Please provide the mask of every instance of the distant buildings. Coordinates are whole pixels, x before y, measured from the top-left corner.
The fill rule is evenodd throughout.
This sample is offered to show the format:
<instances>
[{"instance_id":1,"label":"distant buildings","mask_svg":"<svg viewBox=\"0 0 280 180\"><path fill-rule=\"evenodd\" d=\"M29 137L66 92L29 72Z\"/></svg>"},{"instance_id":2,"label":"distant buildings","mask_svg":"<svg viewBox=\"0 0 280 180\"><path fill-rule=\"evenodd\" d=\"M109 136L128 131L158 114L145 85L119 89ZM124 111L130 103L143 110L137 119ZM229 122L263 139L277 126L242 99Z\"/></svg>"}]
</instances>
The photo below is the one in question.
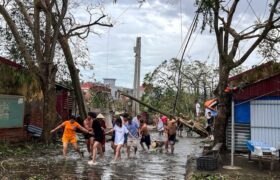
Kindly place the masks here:
<instances>
[{"instance_id":1,"label":"distant buildings","mask_svg":"<svg viewBox=\"0 0 280 180\"><path fill-rule=\"evenodd\" d=\"M86 104L90 101L92 95L91 92L99 92L103 91L110 92L111 98L113 102L112 109L112 110L116 110L120 111L124 110L129 112L130 110L131 112L131 100L128 98L121 95L119 91L121 91L130 95L133 95L133 89L129 88L116 86L116 79L112 78L104 78L102 83L98 82L100 83L86 82L81 84L81 88L83 93ZM141 85L140 90L140 97L144 94L144 89Z\"/></svg>"},{"instance_id":2,"label":"distant buildings","mask_svg":"<svg viewBox=\"0 0 280 180\"><path fill-rule=\"evenodd\" d=\"M112 98L115 100L119 98L118 94L117 90L118 92L118 89L115 84L116 80L117 79L109 78L104 78L103 80L104 85L106 85L110 87L111 91Z\"/></svg>"}]
</instances>

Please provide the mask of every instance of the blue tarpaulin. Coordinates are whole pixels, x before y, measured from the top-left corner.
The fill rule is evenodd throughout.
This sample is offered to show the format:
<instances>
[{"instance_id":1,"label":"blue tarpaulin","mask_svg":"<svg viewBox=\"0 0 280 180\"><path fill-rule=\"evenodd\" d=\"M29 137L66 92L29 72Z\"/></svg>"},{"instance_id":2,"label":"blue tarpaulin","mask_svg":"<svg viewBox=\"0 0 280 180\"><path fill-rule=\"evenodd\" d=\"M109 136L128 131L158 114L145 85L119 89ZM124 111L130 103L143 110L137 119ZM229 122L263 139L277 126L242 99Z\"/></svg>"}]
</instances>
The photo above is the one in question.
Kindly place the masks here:
<instances>
[{"instance_id":1,"label":"blue tarpaulin","mask_svg":"<svg viewBox=\"0 0 280 180\"><path fill-rule=\"evenodd\" d=\"M245 124L249 124L250 122L250 102L242 103L243 104L238 104L238 101L235 106L235 112L234 110L235 118L235 123Z\"/></svg>"}]
</instances>

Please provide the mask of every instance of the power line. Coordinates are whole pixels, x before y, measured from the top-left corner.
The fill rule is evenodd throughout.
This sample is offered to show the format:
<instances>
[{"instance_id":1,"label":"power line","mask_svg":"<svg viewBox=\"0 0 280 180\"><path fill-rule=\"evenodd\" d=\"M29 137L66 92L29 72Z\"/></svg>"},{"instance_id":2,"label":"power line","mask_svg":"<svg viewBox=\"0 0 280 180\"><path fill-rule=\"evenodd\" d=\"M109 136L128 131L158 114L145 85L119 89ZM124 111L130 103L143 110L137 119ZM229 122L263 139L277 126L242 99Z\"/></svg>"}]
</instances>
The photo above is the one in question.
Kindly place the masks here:
<instances>
[{"instance_id":1,"label":"power line","mask_svg":"<svg viewBox=\"0 0 280 180\"><path fill-rule=\"evenodd\" d=\"M266 6L263 16L264 19L267 9L268 5L268 0L266 0L266 3L265 8Z\"/></svg>"},{"instance_id":2,"label":"power line","mask_svg":"<svg viewBox=\"0 0 280 180\"><path fill-rule=\"evenodd\" d=\"M115 20L116 21L114 25L118 24L117 23L117 20L122 16L131 8L133 4L131 4L131 5L124 9Z\"/></svg>"},{"instance_id":3,"label":"power line","mask_svg":"<svg viewBox=\"0 0 280 180\"><path fill-rule=\"evenodd\" d=\"M183 60L185 52L189 43L191 37L193 33L195 28L195 24L197 21L199 13L199 11L197 10L194 18L192 22L191 26L189 30L189 37L188 35L187 40L184 48L182 53L179 67L178 78L178 86L175 98L175 100L173 108L173 114L175 114L176 110L177 103L178 99L181 89L181 73ZM202 6L200 5L198 9Z\"/></svg>"},{"instance_id":4,"label":"power line","mask_svg":"<svg viewBox=\"0 0 280 180\"><path fill-rule=\"evenodd\" d=\"M186 52L185 54L190 54L191 48L193 47L194 43L196 40L199 33L196 33L196 34L190 46Z\"/></svg>"},{"instance_id":5,"label":"power line","mask_svg":"<svg viewBox=\"0 0 280 180\"><path fill-rule=\"evenodd\" d=\"M255 11L251 5L252 0L250 0L250 3L249 0L246 0L249 5L250 8L257 19L258 22L260 22L260 19L257 15Z\"/></svg>"},{"instance_id":6,"label":"power line","mask_svg":"<svg viewBox=\"0 0 280 180\"><path fill-rule=\"evenodd\" d=\"M261 22L260 21L260 19L261 18L257 17L256 13L251 5L252 0L250 0L250 2L247 0L248 5L247 8L247 10L249 6L255 15L257 19L257 21ZM266 2L265 8L266 7L264 12L263 17L265 16L267 8L268 2L268 0ZM243 45L240 49L244 49L244 47L248 44L249 40L246 40L248 41L244 44ZM259 64L260 64L266 59L264 59L260 61Z\"/></svg>"},{"instance_id":7,"label":"power line","mask_svg":"<svg viewBox=\"0 0 280 180\"><path fill-rule=\"evenodd\" d=\"M110 28L111 30L110 26L108 29L108 33L106 47L106 52L107 50L106 55L106 77L108 77L108 72L109 60L109 56L110 40ZM119 14L115 20L116 22L113 24L115 25L117 24L117 20L127 12L132 6L132 4L126 8Z\"/></svg>"},{"instance_id":8,"label":"power line","mask_svg":"<svg viewBox=\"0 0 280 180\"><path fill-rule=\"evenodd\" d=\"M188 29L188 31L184 39L183 43L182 43L178 53L176 57L178 60L180 55L182 52L184 47L189 36L191 31L191 29ZM192 27L194 22L193 20L190 26L191 27Z\"/></svg>"},{"instance_id":9,"label":"power line","mask_svg":"<svg viewBox=\"0 0 280 180\"><path fill-rule=\"evenodd\" d=\"M246 8L242 13L236 25L235 26L236 29L240 23L243 19L244 18L244 14L246 14L251 4L252 0L248 1L248 0L247 1L248 4ZM210 59L210 57L214 49L217 44L216 40L214 44L213 45L213 46L208 54L209 55L205 58ZM229 6L227 5L232 1L230 0L229 0L225 6ZM214 57L213 59L212 63L213 65Z\"/></svg>"},{"instance_id":10,"label":"power line","mask_svg":"<svg viewBox=\"0 0 280 180\"><path fill-rule=\"evenodd\" d=\"M249 2L245 10L245 12L244 10L236 25L235 26L236 29L241 21L242 19L243 21L244 14L246 14L249 8L249 6L252 1L253 0L250 0L250 4ZM248 3L248 0L247 1Z\"/></svg>"},{"instance_id":11,"label":"power line","mask_svg":"<svg viewBox=\"0 0 280 180\"><path fill-rule=\"evenodd\" d=\"M229 0L225 6L228 6L231 1L232 0Z\"/></svg>"},{"instance_id":12,"label":"power line","mask_svg":"<svg viewBox=\"0 0 280 180\"><path fill-rule=\"evenodd\" d=\"M217 43L216 41L211 49L209 54L208 55L208 56L206 60L210 59L212 52L214 52L214 55L210 64L214 64L214 63L216 56L217 50L215 50L215 48L217 44Z\"/></svg>"},{"instance_id":13,"label":"power line","mask_svg":"<svg viewBox=\"0 0 280 180\"><path fill-rule=\"evenodd\" d=\"M182 4L181 0L180 1L179 5L180 3L180 19L181 23L180 21L181 25L181 44L182 42L182 37L183 39L182 34L182 30L183 32L182 28L183 24L182 19Z\"/></svg>"},{"instance_id":14,"label":"power line","mask_svg":"<svg viewBox=\"0 0 280 180\"><path fill-rule=\"evenodd\" d=\"M108 78L108 73L109 59L109 47L110 43L109 45L110 35L110 28L108 28L108 33L106 47L107 52L106 57L106 78Z\"/></svg>"}]
</instances>

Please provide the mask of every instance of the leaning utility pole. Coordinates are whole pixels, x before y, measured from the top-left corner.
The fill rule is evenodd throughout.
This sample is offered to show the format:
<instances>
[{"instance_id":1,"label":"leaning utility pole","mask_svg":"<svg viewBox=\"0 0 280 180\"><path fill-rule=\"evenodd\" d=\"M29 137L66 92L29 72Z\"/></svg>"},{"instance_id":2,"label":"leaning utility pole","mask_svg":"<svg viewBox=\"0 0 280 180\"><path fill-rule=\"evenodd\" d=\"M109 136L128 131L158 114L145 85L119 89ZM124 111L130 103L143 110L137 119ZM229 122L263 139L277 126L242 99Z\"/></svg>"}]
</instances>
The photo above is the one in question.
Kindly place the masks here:
<instances>
[{"instance_id":1,"label":"leaning utility pole","mask_svg":"<svg viewBox=\"0 0 280 180\"><path fill-rule=\"evenodd\" d=\"M140 76L141 58L141 37L137 37L136 43L136 47L134 47L135 57L135 64L134 81L133 96L138 99L140 98L140 94L139 90L140 86ZM135 115L139 114L139 103L133 101L132 106L132 111Z\"/></svg>"}]
</instances>

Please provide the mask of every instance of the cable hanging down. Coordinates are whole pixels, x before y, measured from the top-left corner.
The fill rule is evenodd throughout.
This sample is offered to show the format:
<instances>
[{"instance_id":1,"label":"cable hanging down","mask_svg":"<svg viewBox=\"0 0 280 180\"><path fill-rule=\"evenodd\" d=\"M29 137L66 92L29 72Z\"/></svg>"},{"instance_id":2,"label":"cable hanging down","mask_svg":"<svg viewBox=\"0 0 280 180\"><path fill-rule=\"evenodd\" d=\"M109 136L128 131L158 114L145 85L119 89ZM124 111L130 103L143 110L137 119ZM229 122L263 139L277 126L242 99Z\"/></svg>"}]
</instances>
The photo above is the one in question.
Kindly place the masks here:
<instances>
[{"instance_id":1,"label":"cable hanging down","mask_svg":"<svg viewBox=\"0 0 280 180\"><path fill-rule=\"evenodd\" d=\"M194 17L189 30L185 39L184 42L185 43L184 48L182 52L179 66L178 79L178 85L176 94L173 108L173 113L175 116L177 103L178 102L178 98L180 94L181 88L181 75L183 60L185 53L185 52L187 48L192 35L195 29L197 20L198 20L199 12L200 6L196 12L195 17ZM180 46L183 47L183 46L184 45ZM186 39L186 44L185 42ZM179 53L181 50L180 48L180 50Z\"/></svg>"}]
</instances>

